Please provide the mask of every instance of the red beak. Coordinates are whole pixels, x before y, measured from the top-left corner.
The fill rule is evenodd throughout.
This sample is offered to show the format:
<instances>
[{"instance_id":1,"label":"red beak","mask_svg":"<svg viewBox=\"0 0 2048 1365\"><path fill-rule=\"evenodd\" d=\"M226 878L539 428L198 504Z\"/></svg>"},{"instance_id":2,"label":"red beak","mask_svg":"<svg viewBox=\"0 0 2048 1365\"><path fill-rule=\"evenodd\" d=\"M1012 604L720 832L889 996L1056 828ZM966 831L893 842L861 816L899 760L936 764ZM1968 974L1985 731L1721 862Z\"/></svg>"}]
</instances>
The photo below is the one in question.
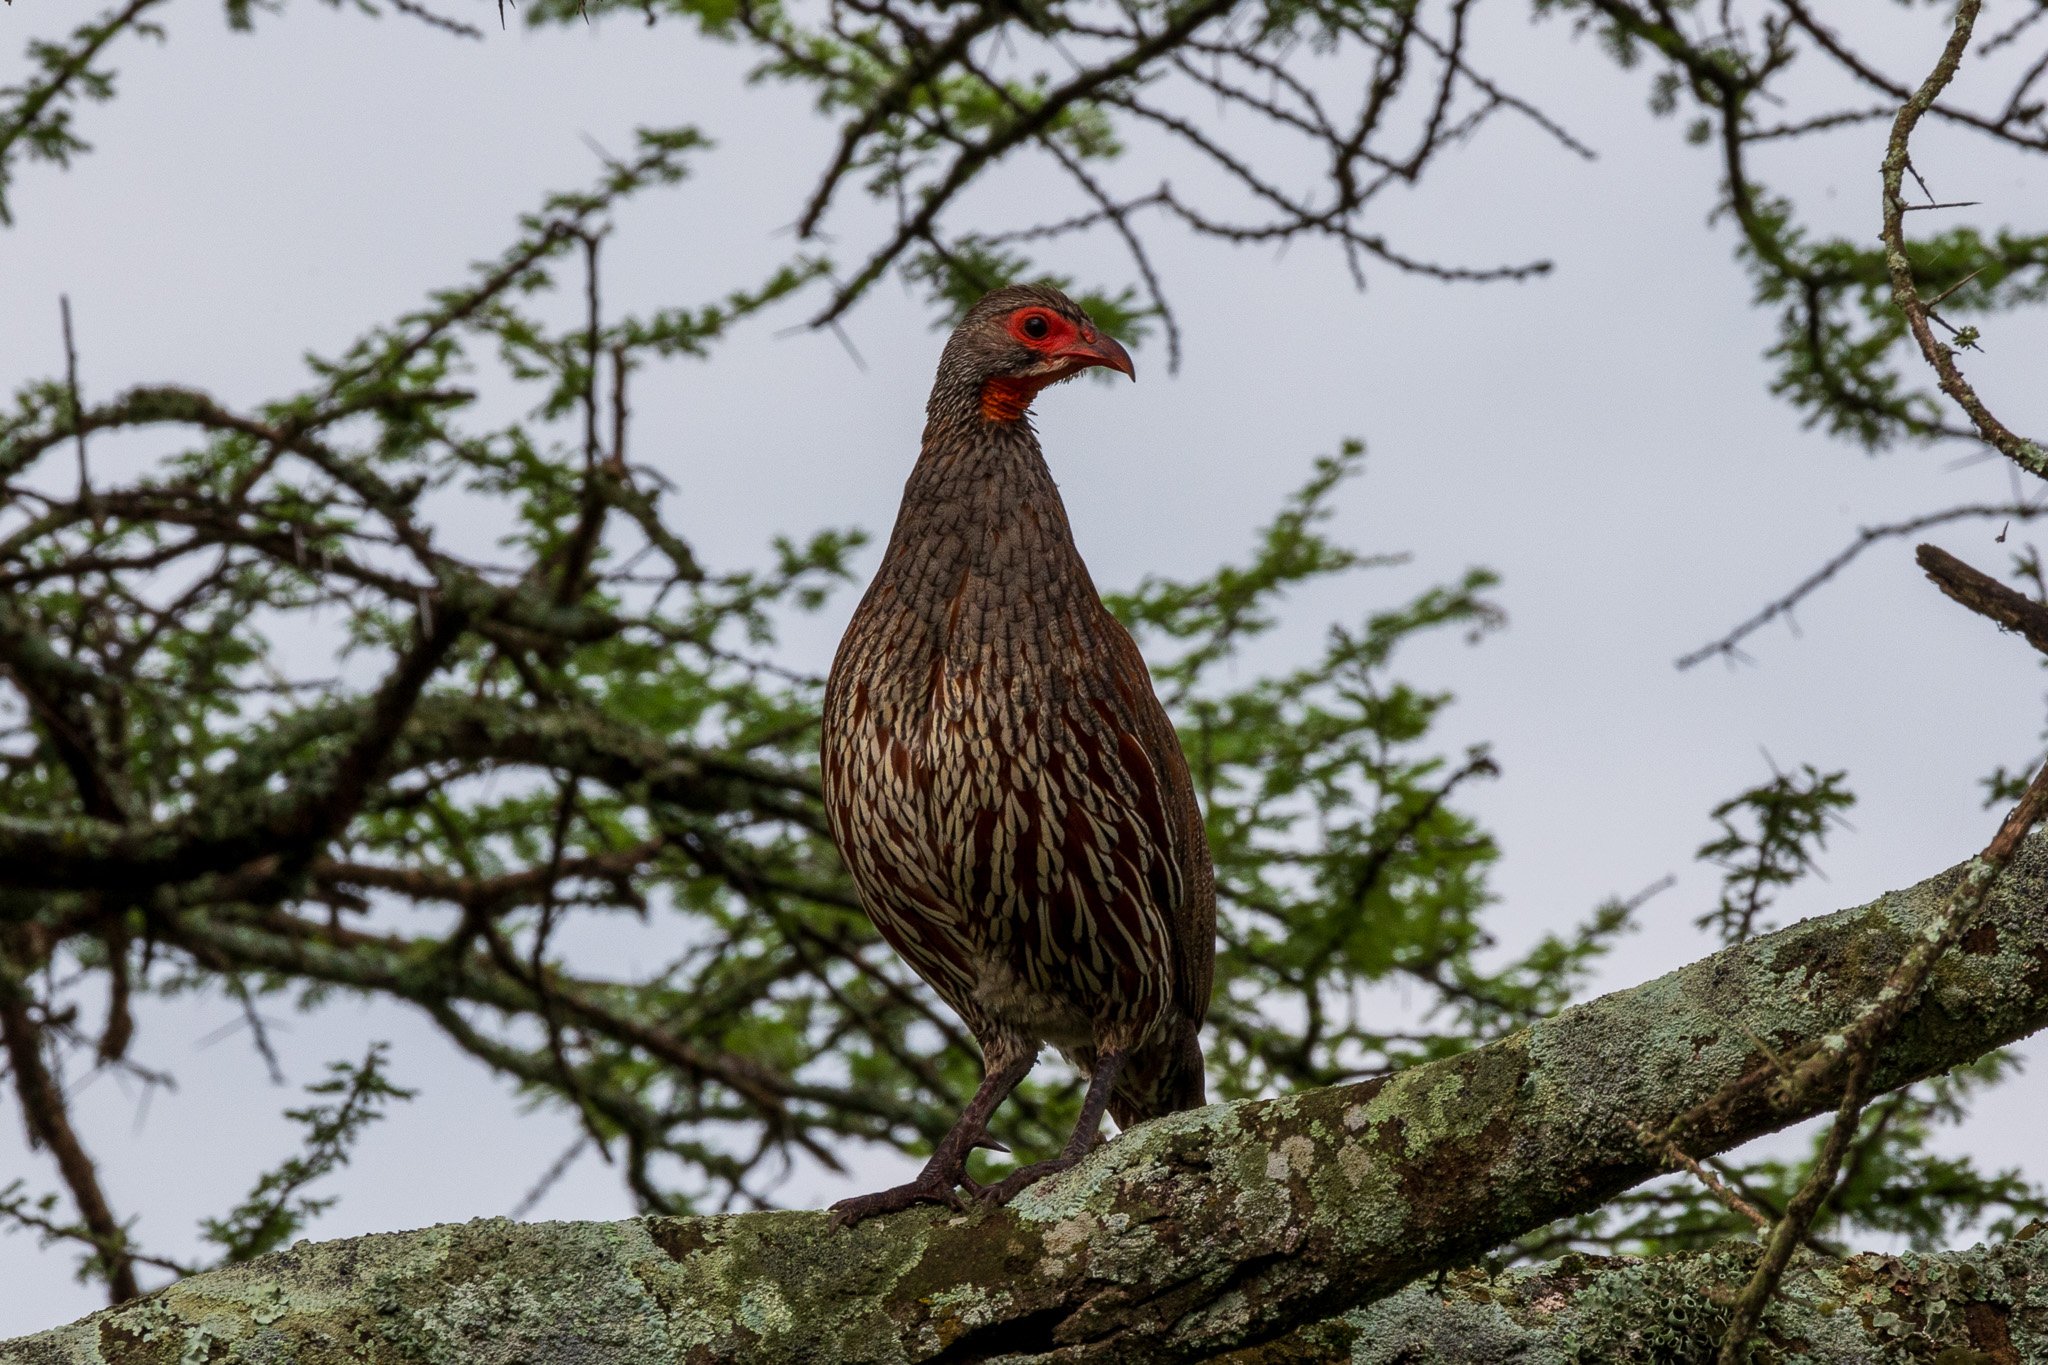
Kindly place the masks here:
<instances>
[{"instance_id":1,"label":"red beak","mask_svg":"<svg viewBox=\"0 0 2048 1365\"><path fill-rule=\"evenodd\" d=\"M1113 338L1096 332L1091 328L1071 344L1054 353L1056 358L1074 360L1083 365L1100 365L1120 372L1135 380L1134 363L1125 348Z\"/></svg>"}]
</instances>

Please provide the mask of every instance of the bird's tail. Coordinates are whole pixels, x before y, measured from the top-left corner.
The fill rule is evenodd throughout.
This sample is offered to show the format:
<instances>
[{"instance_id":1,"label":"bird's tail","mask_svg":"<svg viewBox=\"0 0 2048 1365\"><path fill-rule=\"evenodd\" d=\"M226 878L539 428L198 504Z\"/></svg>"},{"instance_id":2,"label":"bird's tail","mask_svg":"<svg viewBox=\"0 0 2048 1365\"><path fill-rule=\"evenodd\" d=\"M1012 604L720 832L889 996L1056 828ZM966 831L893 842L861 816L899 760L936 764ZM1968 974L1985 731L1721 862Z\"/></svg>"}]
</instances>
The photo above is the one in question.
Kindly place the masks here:
<instances>
[{"instance_id":1,"label":"bird's tail","mask_svg":"<svg viewBox=\"0 0 2048 1365\"><path fill-rule=\"evenodd\" d=\"M1181 1020L1155 1036L1134 1053L1118 1075L1107 1107L1121 1129L1164 1114L1200 1106L1206 1102L1205 1073L1197 1026L1191 1021Z\"/></svg>"}]
</instances>

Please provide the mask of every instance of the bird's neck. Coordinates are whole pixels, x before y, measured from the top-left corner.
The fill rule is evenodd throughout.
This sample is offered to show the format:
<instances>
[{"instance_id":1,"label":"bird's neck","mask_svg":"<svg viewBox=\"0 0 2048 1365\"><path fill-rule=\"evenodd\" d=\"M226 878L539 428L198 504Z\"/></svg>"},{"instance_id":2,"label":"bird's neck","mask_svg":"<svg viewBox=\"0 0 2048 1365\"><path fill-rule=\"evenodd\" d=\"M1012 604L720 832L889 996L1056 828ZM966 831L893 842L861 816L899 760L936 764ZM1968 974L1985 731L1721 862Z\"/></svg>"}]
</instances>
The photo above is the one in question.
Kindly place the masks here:
<instances>
[{"instance_id":1,"label":"bird's neck","mask_svg":"<svg viewBox=\"0 0 2048 1365\"><path fill-rule=\"evenodd\" d=\"M917 597L933 591L954 595L963 576L998 575L1043 586L1061 582L1085 587L1092 601L1093 590L1073 542L1062 501L1028 420L990 421L980 414L977 395L963 394L956 404L933 397L919 460L909 478L882 572Z\"/></svg>"},{"instance_id":2,"label":"bird's neck","mask_svg":"<svg viewBox=\"0 0 2048 1365\"><path fill-rule=\"evenodd\" d=\"M942 403L935 397L929 411L919 458L906 484L901 517L935 517L941 526L996 525L1014 516L1022 504L1048 501L1057 506L1058 494L1028 418L1003 421L985 419L974 402Z\"/></svg>"}]
</instances>

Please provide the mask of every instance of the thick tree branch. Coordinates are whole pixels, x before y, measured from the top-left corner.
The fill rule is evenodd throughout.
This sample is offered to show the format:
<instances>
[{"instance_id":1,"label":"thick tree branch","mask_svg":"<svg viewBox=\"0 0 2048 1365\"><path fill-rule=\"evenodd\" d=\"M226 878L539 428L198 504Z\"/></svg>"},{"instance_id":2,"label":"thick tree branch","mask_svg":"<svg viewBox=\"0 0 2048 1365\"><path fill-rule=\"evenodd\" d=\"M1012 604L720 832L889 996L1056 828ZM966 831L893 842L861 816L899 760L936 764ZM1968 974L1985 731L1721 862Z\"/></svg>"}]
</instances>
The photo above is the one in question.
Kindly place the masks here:
<instances>
[{"instance_id":1,"label":"thick tree branch","mask_svg":"<svg viewBox=\"0 0 2048 1365\"><path fill-rule=\"evenodd\" d=\"M670 1365L698 1361L889 1362L920 1358L889 1339L826 1336L871 1285L833 1286L838 1292L797 1304L763 1292L750 1319L764 1329L737 1355L708 1355L706 1318L690 1307L709 1278L762 1285L765 1269L733 1263L743 1248L722 1242L689 1250L704 1234L691 1220L650 1218L617 1223L515 1224L502 1219L309 1246L185 1282L128 1310L103 1313L67 1328L0 1345L4 1365L172 1365L191 1342L220 1363L291 1358L306 1361L518 1360L531 1365ZM1266 1350L1228 1358L1231 1365L1351 1365L1358 1361L1517 1365L1569 1360L1621 1362L1698 1360L1729 1311L1718 1301L1740 1279L1752 1250L1639 1259L1577 1256L1496 1274L1473 1268L1413 1285L1390 1298L1304 1328ZM1940 1255L1868 1256L1794 1267L1767 1321L1811 1365L1888 1365L1892 1362L2008 1362L2048 1331L2048 1235ZM819 1327L820 1352L797 1355L764 1339L794 1319ZM978 1361L986 1353L973 1349L947 1358ZM1004 1357L1019 1362L1046 1358L1038 1352Z\"/></svg>"},{"instance_id":2,"label":"thick tree branch","mask_svg":"<svg viewBox=\"0 0 2048 1365\"><path fill-rule=\"evenodd\" d=\"M1266 1341L1386 1299L1420 1277L1466 1264L1507 1239L1598 1205L1663 1168L1633 1127L1667 1125L1761 1063L1758 1040L1778 1050L1825 1036L1863 1015L1907 950L1939 916L1966 870L1959 867L1902 892L1730 948L1660 979L1583 1005L1482 1049L1375 1081L1184 1113L1132 1130L1074 1170L989 1213L914 1212L835 1233L813 1212L531 1229L490 1223L304 1250L181 1285L148 1305L22 1344L0 1359L46 1363L110 1359L101 1343L120 1343L120 1360L174 1359L203 1330L223 1358L314 1358L339 1338L373 1361L465 1356L465 1341L530 1341L525 1359L769 1361L1195 1360ZM2048 1024L2048 840L2022 847L1971 929L1939 962L1874 1059L1873 1090L1887 1090L1952 1067ZM1692 1132L1694 1152L1711 1155L1838 1103L1837 1083L1823 1078L1793 1111L1758 1100L1718 1109ZM1697 1340L1709 1347L1727 1323L1727 1310L1701 1308ZM2002 1252L2042 1274L2038 1238ZM1427 1311L1434 1289L1367 1313ZM1748 1251L1724 1253L1725 1285L1746 1276ZM1807 1311L1796 1301L1775 1303L1764 1318Z\"/></svg>"}]
</instances>

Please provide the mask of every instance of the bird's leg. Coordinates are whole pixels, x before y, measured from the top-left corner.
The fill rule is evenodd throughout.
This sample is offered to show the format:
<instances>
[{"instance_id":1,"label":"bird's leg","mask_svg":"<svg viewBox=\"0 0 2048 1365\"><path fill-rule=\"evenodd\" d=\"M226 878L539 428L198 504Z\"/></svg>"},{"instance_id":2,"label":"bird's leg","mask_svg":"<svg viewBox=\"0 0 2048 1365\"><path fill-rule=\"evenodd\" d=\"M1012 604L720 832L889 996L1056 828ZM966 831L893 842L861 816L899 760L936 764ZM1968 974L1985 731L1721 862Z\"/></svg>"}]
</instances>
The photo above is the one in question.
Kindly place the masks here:
<instances>
[{"instance_id":1,"label":"bird's leg","mask_svg":"<svg viewBox=\"0 0 2048 1365\"><path fill-rule=\"evenodd\" d=\"M1017 1057L993 1050L984 1056L989 1064L982 1082L950 1131L942 1138L918 1176L908 1183L871 1194L844 1199L830 1206L834 1225L846 1227L878 1215L892 1213L921 1203L940 1202L958 1209L963 1205L957 1189L967 1181L966 1159L978 1145L1007 1150L986 1137L986 1127L994 1112L1030 1071L1036 1054L1027 1050Z\"/></svg>"},{"instance_id":2,"label":"bird's leg","mask_svg":"<svg viewBox=\"0 0 2048 1365\"><path fill-rule=\"evenodd\" d=\"M1076 1125L1060 1155L1053 1159L1021 1167L996 1183L982 1188L980 1198L990 1204L1003 1204L1023 1189L1040 1179L1073 1166L1093 1149L1099 1136L1100 1125L1114 1082L1128 1055L1127 1050L1122 1047L1102 1050L1097 1057Z\"/></svg>"}]
</instances>

